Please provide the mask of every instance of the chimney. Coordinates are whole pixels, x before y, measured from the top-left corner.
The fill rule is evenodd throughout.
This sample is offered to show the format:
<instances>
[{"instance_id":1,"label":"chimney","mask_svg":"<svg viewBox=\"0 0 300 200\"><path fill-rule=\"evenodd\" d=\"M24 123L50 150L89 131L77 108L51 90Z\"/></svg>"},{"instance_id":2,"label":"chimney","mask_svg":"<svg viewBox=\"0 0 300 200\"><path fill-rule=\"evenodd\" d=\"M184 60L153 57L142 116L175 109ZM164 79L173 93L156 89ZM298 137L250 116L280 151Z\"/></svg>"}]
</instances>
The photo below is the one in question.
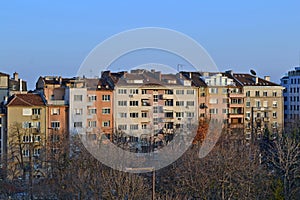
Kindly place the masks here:
<instances>
[{"instance_id":1,"label":"chimney","mask_svg":"<svg viewBox=\"0 0 300 200\"><path fill-rule=\"evenodd\" d=\"M264 76L264 78L266 81L270 81L270 76Z\"/></svg>"},{"instance_id":2,"label":"chimney","mask_svg":"<svg viewBox=\"0 0 300 200\"><path fill-rule=\"evenodd\" d=\"M15 72L13 74L13 80L18 81L19 77L18 78L18 74L19 73Z\"/></svg>"},{"instance_id":3,"label":"chimney","mask_svg":"<svg viewBox=\"0 0 300 200\"><path fill-rule=\"evenodd\" d=\"M19 91L22 92L22 79L20 79L19 84Z\"/></svg>"},{"instance_id":4,"label":"chimney","mask_svg":"<svg viewBox=\"0 0 300 200\"><path fill-rule=\"evenodd\" d=\"M258 84L258 80L259 80L257 75L256 77L255 75L255 84Z\"/></svg>"}]
</instances>

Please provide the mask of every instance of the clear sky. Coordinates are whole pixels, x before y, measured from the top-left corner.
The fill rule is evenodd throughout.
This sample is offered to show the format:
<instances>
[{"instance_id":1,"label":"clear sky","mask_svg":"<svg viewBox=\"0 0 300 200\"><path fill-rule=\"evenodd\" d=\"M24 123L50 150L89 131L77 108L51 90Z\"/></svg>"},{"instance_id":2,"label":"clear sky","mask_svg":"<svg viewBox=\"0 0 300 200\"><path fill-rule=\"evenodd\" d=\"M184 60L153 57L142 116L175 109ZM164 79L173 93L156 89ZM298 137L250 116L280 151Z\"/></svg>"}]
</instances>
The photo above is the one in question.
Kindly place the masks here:
<instances>
[{"instance_id":1,"label":"clear sky","mask_svg":"<svg viewBox=\"0 0 300 200\"><path fill-rule=\"evenodd\" d=\"M300 44L300 1L267 1L259 0L243 1L239 0L211 1L190 0L184 1L167 0L135 1L127 0L121 1L78 1L28 0L24 1L4 0L0 2L0 71L11 74L15 71L19 72L20 77L28 81L29 88L33 89L35 83L40 75L60 75L70 77L75 76L80 65L89 52L99 43L111 36L125 30L142 27L162 27L176 30L192 37L204 47L214 60L220 70L232 69L238 72L249 72L250 68L256 69L258 76L271 75L271 80L278 82L283 75L294 66L299 64Z\"/></svg>"}]
</instances>

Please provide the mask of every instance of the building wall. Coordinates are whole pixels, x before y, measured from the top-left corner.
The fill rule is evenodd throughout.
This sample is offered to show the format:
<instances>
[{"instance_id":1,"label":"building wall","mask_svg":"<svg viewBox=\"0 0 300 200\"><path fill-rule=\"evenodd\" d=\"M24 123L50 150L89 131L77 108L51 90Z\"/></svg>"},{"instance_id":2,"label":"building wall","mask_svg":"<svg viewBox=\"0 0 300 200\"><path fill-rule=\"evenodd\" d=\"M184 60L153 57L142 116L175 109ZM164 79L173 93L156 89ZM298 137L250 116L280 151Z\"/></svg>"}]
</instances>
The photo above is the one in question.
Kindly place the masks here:
<instances>
[{"instance_id":1,"label":"building wall","mask_svg":"<svg viewBox=\"0 0 300 200\"><path fill-rule=\"evenodd\" d=\"M142 134L148 134L162 129L168 132L177 127L187 126L187 123L196 123L198 119L198 89L194 87L187 87L175 85L168 88L161 86L146 86L144 85L140 87L136 86L116 86L114 93L114 116L115 128L118 130L121 126L126 127L125 133L139 137ZM130 125L135 125L139 128L135 130L130 130ZM172 90L173 94L165 93L168 89ZM194 94L187 94L187 90L192 90ZM126 105L120 106L119 102L126 102ZM183 102L183 105L178 104L178 107L176 104L177 100L179 102ZM193 102L193 105L187 105L187 101ZM137 102L137 105L130 105L130 102ZM130 114L135 115L136 112L138 117L131 117ZM130 92L137 90L137 95ZM180 90L184 92L182 94L176 92ZM167 101L174 102L169 104L164 103ZM175 113L183 113L182 116L179 115ZM123 93L126 89L126 94ZM120 91L124 91L121 94ZM141 114L146 112L147 114ZM146 117L142 116L146 115Z\"/></svg>"},{"instance_id":2,"label":"building wall","mask_svg":"<svg viewBox=\"0 0 300 200\"><path fill-rule=\"evenodd\" d=\"M42 164L40 161L44 159L45 153L46 141L47 121L46 117L47 115L47 111L45 106L8 106L7 111L7 119L8 129L7 144L8 178L16 178L21 175L21 171L18 167L18 161L23 157L25 163L29 163L30 156L36 169L34 173L42 173ZM36 115L32 114L32 109L40 109L40 115ZM21 146L22 152L19 151L19 146ZM39 125L35 124L39 122ZM19 131L16 129L19 128ZM31 123L31 125L28 124ZM23 154L23 156L20 155ZM40 172L37 171L40 170Z\"/></svg>"},{"instance_id":3,"label":"building wall","mask_svg":"<svg viewBox=\"0 0 300 200\"><path fill-rule=\"evenodd\" d=\"M271 134L276 134L282 130L283 126L284 119L283 110L283 96L282 92L284 87L276 86L244 86L245 98L245 117L246 121L245 124L246 134L246 138L250 139L251 132L257 135L253 136L259 138L267 127Z\"/></svg>"},{"instance_id":4,"label":"building wall","mask_svg":"<svg viewBox=\"0 0 300 200\"><path fill-rule=\"evenodd\" d=\"M87 107L92 104L92 102L88 102L87 88L67 88L66 91L66 96L70 99L66 99L69 103L69 128L70 134L75 133L83 133L86 131L87 123ZM78 99L75 98L77 97L79 98L79 96L82 98Z\"/></svg>"}]
</instances>

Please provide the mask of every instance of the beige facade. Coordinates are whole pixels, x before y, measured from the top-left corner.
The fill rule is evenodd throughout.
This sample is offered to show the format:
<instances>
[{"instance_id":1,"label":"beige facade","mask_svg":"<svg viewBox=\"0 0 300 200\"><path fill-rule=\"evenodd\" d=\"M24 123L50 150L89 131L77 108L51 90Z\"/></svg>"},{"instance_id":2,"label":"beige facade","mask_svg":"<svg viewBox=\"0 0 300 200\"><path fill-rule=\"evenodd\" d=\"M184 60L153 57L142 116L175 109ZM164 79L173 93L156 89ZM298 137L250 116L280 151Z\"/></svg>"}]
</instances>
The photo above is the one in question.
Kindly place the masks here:
<instances>
[{"instance_id":1,"label":"beige facade","mask_svg":"<svg viewBox=\"0 0 300 200\"><path fill-rule=\"evenodd\" d=\"M19 178L28 178L29 176L36 177L44 176L43 165L42 161L44 160L46 155L47 121L47 111L46 106L41 96L37 94L18 94L11 97L7 105L7 122L8 126L7 139L7 168L8 178L12 179Z\"/></svg>"}]
</instances>

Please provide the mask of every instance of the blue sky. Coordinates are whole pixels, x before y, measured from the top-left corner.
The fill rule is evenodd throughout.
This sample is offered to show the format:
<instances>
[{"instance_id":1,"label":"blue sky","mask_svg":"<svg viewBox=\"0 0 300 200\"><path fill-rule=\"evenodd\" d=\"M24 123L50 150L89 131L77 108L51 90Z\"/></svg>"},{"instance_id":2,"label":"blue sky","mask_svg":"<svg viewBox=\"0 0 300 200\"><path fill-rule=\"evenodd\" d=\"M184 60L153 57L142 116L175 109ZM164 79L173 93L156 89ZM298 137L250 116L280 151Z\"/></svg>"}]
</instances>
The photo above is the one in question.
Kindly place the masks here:
<instances>
[{"instance_id":1,"label":"blue sky","mask_svg":"<svg viewBox=\"0 0 300 200\"><path fill-rule=\"evenodd\" d=\"M102 41L111 36L125 30L142 27L162 27L176 30L193 38L205 48L214 60L220 70L232 69L238 72L248 72L250 68L255 69L260 76L271 75L272 81L279 82L280 77L294 66L299 64L300 44L300 1L260 1L256 0L248 1L173 1L169 0L133 1L60 1L22 0L18 1L0 1L0 71L8 73L19 72L21 77L27 80L31 90L40 75L52 75L75 76L80 65L91 50Z\"/></svg>"}]
</instances>

